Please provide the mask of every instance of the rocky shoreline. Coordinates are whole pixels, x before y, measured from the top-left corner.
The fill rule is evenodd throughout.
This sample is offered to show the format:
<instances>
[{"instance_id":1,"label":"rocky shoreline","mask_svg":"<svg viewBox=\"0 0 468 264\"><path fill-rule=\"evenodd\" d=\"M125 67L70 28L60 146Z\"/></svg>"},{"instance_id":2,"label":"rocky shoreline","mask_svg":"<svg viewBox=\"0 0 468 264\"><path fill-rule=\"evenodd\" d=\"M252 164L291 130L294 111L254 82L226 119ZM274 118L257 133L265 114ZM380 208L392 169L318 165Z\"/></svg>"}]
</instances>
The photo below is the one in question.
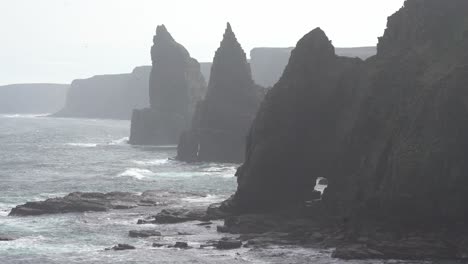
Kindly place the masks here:
<instances>
[{"instance_id":1,"label":"rocky shoreline","mask_svg":"<svg viewBox=\"0 0 468 264\"><path fill-rule=\"evenodd\" d=\"M291 246L309 249L333 251L332 257L346 260L355 259L369 259L426 260L443 260L464 261L468 260L468 233L457 228L457 232L451 232L447 229L443 232L431 232L423 229L399 233L383 227L386 225L368 224L369 228L362 228L358 234L350 223L332 217L320 210L320 206L290 209L274 213L252 214L234 214L226 213L222 204L215 204L208 207L177 207L173 205L177 199L186 194L178 194L153 191L147 191L140 194L115 192L107 193L72 193L64 197L35 202L30 202L12 209L10 216L22 217L49 214L88 212L131 209L140 206L161 206L162 210L135 223L135 229L128 231L128 238L152 240L151 247L185 249L206 249L227 250L243 248L254 250L258 250L276 246ZM173 237L182 238L193 234L180 231L174 234L165 232L160 229L161 225L186 223L217 231L222 237L216 240L208 240L196 246L185 240L173 242L164 241L164 237ZM108 250L127 250L136 249L133 245L122 243L105 249ZM7 236L1 236L1 241L10 241L14 239Z\"/></svg>"}]
</instances>

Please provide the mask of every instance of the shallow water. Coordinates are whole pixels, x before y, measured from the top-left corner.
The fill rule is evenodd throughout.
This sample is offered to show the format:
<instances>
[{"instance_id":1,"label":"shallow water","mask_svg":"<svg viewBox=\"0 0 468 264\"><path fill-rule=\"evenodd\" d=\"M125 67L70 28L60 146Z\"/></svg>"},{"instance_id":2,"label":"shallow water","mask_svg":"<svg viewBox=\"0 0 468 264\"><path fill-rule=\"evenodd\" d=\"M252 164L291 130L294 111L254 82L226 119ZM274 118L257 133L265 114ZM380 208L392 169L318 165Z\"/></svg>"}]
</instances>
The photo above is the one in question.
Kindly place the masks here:
<instances>
[{"instance_id":1,"label":"shallow water","mask_svg":"<svg viewBox=\"0 0 468 264\"><path fill-rule=\"evenodd\" d=\"M195 249L204 242L211 239L218 239L222 236L216 233L215 225L209 229L191 223L151 226L136 226L137 219L156 213L160 208L139 208L128 210L116 210L108 212L53 215L34 217L7 217L12 207L26 202L60 196L76 191L95 191L99 192L120 191L141 192L152 189L183 194L179 206L200 206L224 200L235 191L236 183L234 175L237 165L209 163L188 164L170 160L175 154L175 146L153 147L131 146L127 144L130 125L128 121L50 118L32 115L0 115L0 235L11 236L19 239L9 242L0 242L0 263L189 263L388 263L400 263L393 261L356 261L348 262L330 259L331 252L292 247L274 247L255 251L244 249L225 251ZM153 228L162 232L165 237L148 239L128 238L128 230ZM151 243L159 240L164 243L188 242L194 249L184 250L151 248ZM103 250L118 243L127 243L137 246L136 250L117 252ZM180 231L190 235L177 235Z\"/></svg>"}]
</instances>

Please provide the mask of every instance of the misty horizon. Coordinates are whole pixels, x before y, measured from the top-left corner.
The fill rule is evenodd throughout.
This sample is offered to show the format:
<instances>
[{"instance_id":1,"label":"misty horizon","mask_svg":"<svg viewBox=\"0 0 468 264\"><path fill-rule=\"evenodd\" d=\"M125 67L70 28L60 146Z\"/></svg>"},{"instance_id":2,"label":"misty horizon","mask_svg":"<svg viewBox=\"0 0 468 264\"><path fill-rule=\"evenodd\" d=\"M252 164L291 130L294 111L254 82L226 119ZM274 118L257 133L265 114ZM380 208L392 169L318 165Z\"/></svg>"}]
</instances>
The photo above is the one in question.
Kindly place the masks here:
<instances>
[{"instance_id":1,"label":"misty horizon","mask_svg":"<svg viewBox=\"0 0 468 264\"><path fill-rule=\"evenodd\" d=\"M341 1L288 1L288 5L274 4L267 1L237 1L235 5L227 6L218 2L202 1L193 2L185 1L166 2L141 0L137 1L120 0L116 1L80 1L58 0L36 1L21 0L1 3L0 8L8 11L0 17L0 30L5 39L0 52L0 70L4 73L0 78L0 85L23 83L69 83L73 80L87 78L95 75L129 73L137 66L150 65L151 61L148 55L152 44L152 39L157 25L164 24L178 42L185 46L193 57L200 62L211 62L222 35L226 22L230 22L239 40L247 54L254 47L293 47L304 34L319 26L326 31L336 47L355 47L376 46L378 36L382 35L386 26L386 18L402 6L403 0L394 0L383 3L367 0L354 1L350 3Z\"/></svg>"}]
</instances>

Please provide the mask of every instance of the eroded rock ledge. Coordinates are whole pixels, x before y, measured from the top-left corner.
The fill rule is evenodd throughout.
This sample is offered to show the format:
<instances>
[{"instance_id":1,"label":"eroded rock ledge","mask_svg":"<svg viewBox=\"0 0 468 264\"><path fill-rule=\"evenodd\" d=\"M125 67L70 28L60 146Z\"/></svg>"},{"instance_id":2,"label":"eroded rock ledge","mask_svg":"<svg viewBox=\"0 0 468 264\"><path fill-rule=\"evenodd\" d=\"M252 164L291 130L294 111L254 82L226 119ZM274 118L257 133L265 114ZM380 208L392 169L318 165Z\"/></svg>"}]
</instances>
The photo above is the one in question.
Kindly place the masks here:
<instances>
[{"instance_id":1,"label":"eroded rock ledge","mask_svg":"<svg viewBox=\"0 0 468 264\"><path fill-rule=\"evenodd\" d=\"M178 194L155 190L147 191L140 194L126 192L94 193L79 192L71 193L65 197L52 198L42 201L32 202L28 202L22 205L19 205L12 209L9 216L27 216L49 214L56 214L78 212L94 212L107 211L113 209L129 209L141 206L162 206L174 203L186 194Z\"/></svg>"}]
</instances>

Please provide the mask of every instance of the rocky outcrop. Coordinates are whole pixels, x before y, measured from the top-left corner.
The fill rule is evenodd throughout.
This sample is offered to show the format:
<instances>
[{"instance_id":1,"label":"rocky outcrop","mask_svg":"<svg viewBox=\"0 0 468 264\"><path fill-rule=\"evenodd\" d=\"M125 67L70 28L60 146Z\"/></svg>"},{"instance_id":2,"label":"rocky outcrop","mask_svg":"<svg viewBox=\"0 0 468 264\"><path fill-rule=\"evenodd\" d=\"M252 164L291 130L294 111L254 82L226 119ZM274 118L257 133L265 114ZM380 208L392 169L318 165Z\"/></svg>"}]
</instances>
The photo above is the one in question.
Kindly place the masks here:
<instances>
[{"instance_id":1,"label":"rocky outcrop","mask_svg":"<svg viewBox=\"0 0 468 264\"><path fill-rule=\"evenodd\" d=\"M65 107L52 116L59 117L84 118L119 119L130 119L133 109L147 107L148 103L147 95L148 93L148 84L150 67L142 66L134 69L132 73L128 74L100 75L87 79L74 80L72 83L67 95Z\"/></svg>"},{"instance_id":2,"label":"rocky outcrop","mask_svg":"<svg viewBox=\"0 0 468 264\"><path fill-rule=\"evenodd\" d=\"M434 0L407 0L404 7L388 19L388 28L379 42L377 55L365 61L337 56L334 48L322 30L316 28L299 41L279 82L270 90L261 106L247 139L246 161L238 171L238 190L228 204L241 211L256 211L303 203L314 188L318 177L327 178L329 182L322 199L330 213L351 221L357 230L365 218L384 222L396 228L434 226L440 228L444 223L453 228L452 224L465 222L468 217L468 210L464 203L468 198L468 168L466 161L468 146L468 127L465 122L468 117L467 93L462 89L468 85L468 54L466 48L468 44L468 2L461 0L448 1Z\"/></svg>"},{"instance_id":3,"label":"rocky outcrop","mask_svg":"<svg viewBox=\"0 0 468 264\"><path fill-rule=\"evenodd\" d=\"M61 84L11 84L13 85L0 86L0 113L19 114L38 114L53 113L59 110L64 106L67 92L69 85Z\"/></svg>"},{"instance_id":4,"label":"rocky outcrop","mask_svg":"<svg viewBox=\"0 0 468 264\"><path fill-rule=\"evenodd\" d=\"M186 161L242 162L244 158L244 144L247 131L257 109L259 100L259 89L254 83L251 76L250 67L246 59L246 55L236 38L229 24L228 24L221 44L215 55L210 77L206 98L198 104L192 122L192 128L183 134L179 143L178 152L178 159Z\"/></svg>"},{"instance_id":5,"label":"rocky outcrop","mask_svg":"<svg viewBox=\"0 0 468 264\"><path fill-rule=\"evenodd\" d=\"M272 87L280 78L290 58L291 52L294 48L255 48L251 50L250 55L251 59L250 60L253 78L256 83L264 87ZM376 47L355 47L351 48L335 48L335 53L340 56L354 58L355 56L364 60L376 54Z\"/></svg>"},{"instance_id":6,"label":"rocky outcrop","mask_svg":"<svg viewBox=\"0 0 468 264\"><path fill-rule=\"evenodd\" d=\"M140 206L157 206L166 205L174 203L187 195L183 193L177 194L154 190L150 190L139 194L124 192L96 193L76 192L63 197L52 198L42 201L28 202L22 205L19 205L12 209L9 216L28 216L48 214L56 214L78 212L85 212L92 211L96 212L103 211L107 211L113 209L128 209Z\"/></svg>"},{"instance_id":7,"label":"rocky outcrop","mask_svg":"<svg viewBox=\"0 0 468 264\"><path fill-rule=\"evenodd\" d=\"M183 46L176 42L166 29L164 25L158 26L156 34L153 40L154 44L151 50L151 54L153 65L149 81L149 88L150 108L138 110L134 110L132 116L130 143L138 145L160 145L177 144L180 136L183 130L189 127L190 121L193 115L196 103L204 97L205 91L205 81L200 71L200 65L195 59L191 58L188 52Z\"/></svg>"}]
</instances>

